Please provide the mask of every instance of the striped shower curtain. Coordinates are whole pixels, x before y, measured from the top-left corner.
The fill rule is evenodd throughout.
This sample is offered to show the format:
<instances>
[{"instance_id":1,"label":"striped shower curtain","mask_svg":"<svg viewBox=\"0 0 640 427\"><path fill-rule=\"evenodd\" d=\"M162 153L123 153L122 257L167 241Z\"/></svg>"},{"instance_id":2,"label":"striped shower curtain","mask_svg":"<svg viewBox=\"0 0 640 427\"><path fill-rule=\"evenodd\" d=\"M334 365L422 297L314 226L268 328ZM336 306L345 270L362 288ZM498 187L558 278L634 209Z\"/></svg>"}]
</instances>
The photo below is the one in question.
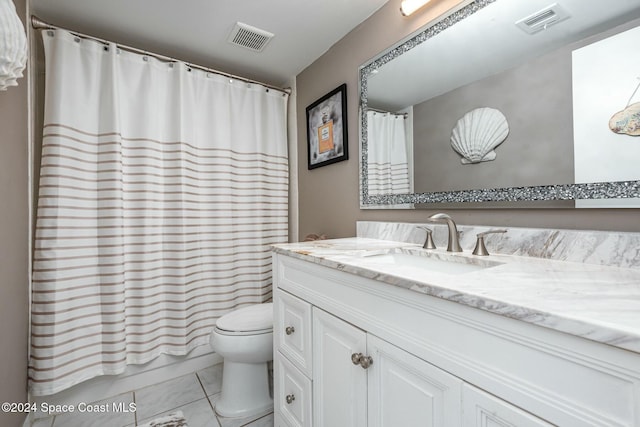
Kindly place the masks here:
<instances>
[{"instance_id":1,"label":"striped shower curtain","mask_svg":"<svg viewBox=\"0 0 640 427\"><path fill-rule=\"evenodd\" d=\"M189 68L184 62L167 63L72 35L60 30L43 30L46 62L46 92L42 155L33 268L31 354L29 372L31 394L47 396L98 375L122 373L127 365L146 363L161 354L184 355L196 346L205 345L217 318L234 308L271 299L270 245L288 241L288 171L286 132L286 93Z\"/></svg>"},{"instance_id":2,"label":"striped shower curtain","mask_svg":"<svg viewBox=\"0 0 640 427\"><path fill-rule=\"evenodd\" d=\"M411 178L409 174L408 151L404 115L374 111L367 111L368 171L368 189L369 195L400 194L411 192Z\"/></svg>"}]
</instances>

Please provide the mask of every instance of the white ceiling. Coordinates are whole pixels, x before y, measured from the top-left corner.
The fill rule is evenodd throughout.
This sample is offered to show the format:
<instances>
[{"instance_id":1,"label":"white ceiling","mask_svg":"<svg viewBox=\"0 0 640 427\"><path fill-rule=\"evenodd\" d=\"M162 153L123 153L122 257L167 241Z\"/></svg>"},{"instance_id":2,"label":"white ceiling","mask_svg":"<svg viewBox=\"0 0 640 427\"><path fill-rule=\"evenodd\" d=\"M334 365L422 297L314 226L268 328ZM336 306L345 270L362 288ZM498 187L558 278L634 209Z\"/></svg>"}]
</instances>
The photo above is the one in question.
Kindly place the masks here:
<instances>
[{"instance_id":1,"label":"white ceiling","mask_svg":"<svg viewBox=\"0 0 640 427\"><path fill-rule=\"evenodd\" d=\"M31 13L48 23L79 32L237 75L280 86L301 72L344 36L384 5L389 0L119 0L31 0ZM276 34L261 53L227 43L227 37L237 21Z\"/></svg>"}]
</instances>

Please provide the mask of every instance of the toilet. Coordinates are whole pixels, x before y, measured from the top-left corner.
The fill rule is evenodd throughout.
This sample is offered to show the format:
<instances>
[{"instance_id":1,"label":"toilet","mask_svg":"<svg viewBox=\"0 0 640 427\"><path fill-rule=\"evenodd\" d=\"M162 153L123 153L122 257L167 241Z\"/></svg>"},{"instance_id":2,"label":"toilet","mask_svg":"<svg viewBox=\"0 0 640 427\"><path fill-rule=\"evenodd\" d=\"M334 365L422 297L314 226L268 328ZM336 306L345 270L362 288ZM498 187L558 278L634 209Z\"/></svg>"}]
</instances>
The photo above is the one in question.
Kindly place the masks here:
<instances>
[{"instance_id":1,"label":"toilet","mask_svg":"<svg viewBox=\"0 0 640 427\"><path fill-rule=\"evenodd\" d=\"M273 361L273 303L265 303L244 307L228 313L219 318L210 336L210 344L213 350L224 358L223 370L222 389L220 396L215 405L216 413L223 417L245 417L258 414L273 409L273 400L270 392L269 381L268 362Z\"/></svg>"}]
</instances>

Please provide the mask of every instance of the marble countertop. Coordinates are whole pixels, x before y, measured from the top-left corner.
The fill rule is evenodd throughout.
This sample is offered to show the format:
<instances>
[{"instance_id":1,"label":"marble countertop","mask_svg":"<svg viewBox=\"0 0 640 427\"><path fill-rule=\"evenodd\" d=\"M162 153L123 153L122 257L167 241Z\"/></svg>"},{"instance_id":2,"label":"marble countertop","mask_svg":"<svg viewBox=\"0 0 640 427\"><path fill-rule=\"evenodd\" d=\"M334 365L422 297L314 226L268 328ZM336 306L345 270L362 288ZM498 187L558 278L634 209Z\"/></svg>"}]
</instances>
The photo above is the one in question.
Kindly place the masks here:
<instances>
[{"instance_id":1,"label":"marble countertop","mask_svg":"<svg viewBox=\"0 0 640 427\"><path fill-rule=\"evenodd\" d=\"M614 267L511 255L474 256L469 251L459 254L451 254L442 249L426 251L416 244L356 237L350 238L274 245L275 252L447 300L635 352L640 354L640 269ZM370 256L390 252L405 252L470 264L482 263L486 268L455 274L442 273L404 266L384 265L371 262Z\"/></svg>"}]
</instances>

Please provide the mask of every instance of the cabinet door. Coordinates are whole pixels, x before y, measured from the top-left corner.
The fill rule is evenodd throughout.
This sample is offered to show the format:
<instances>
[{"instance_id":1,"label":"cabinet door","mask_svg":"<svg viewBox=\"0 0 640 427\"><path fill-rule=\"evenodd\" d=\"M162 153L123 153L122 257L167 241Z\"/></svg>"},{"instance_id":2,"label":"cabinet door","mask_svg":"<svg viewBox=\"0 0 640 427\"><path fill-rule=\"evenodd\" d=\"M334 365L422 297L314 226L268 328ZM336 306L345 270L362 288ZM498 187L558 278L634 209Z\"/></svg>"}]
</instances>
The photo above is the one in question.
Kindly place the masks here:
<instances>
[{"instance_id":1,"label":"cabinet door","mask_svg":"<svg viewBox=\"0 0 640 427\"><path fill-rule=\"evenodd\" d=\"M543 420L508 403L469 384L463 384L463 418L465 427L552 427L553 425L548 423Z\"/></svg>"},{"instance_id":2,"label":"cabinet door","mask_svg":"<svg viewBox=\"0 0 640 427\"><path fill-rule=\"evenodd\" d=\"M449 427L461 426L461 395L463 381L432 365L372 335L367 335L368 354L372 357L373 363L368 370L368 427L430 427L434 426Z\"/></svg>"},{"instance_id":3,"label":"cabinet door","mask_svg":"<svg viewBox=\"0 0 640 427\"><path fill-rule=\"evenodd\" d=\"M367 393L366 389L367 371L359 365L354 365L352 358L353 353L366 353L366 336L365 332L321 310L314 307L313 312L313 415L313 421L314 427L366 427L366 405Z\"/></svg>"}]
</instances>

